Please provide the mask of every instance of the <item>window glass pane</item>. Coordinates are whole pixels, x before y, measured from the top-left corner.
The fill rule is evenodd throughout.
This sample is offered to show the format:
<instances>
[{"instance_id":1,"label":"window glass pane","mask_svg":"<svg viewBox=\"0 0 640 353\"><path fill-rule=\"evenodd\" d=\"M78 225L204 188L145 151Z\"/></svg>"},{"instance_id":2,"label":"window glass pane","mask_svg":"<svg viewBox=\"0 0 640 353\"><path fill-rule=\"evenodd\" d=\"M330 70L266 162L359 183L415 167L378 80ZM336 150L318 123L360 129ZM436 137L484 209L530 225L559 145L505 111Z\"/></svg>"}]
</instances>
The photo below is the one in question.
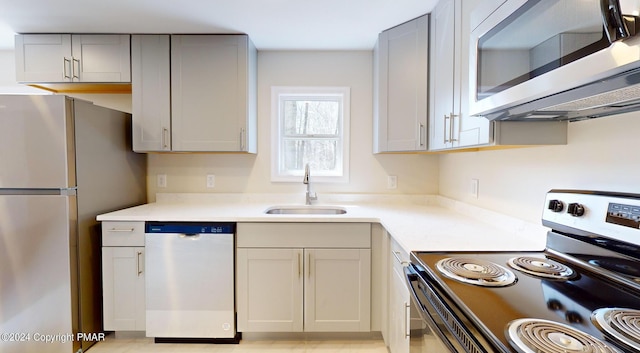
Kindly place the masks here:
<instances>
[{"instance_id":1,"label":"window glass pane","mask_svg":"<svg viewBox=\"0 0 640 353\"><path fill-rule=\"evenodd\" d=\"M339 171L341 166L340 162L337 157L339 145L336 139L288 139L284 141L283 160L285 170L303 170L306 163L309 163L311 169L316 173Z\"/></svg>"},{"instance_id":2,"label":"window glass pane","mask_svg":"<svg viewBox=\"0 0 640 353\"><path fill-rule=\"evenodd\" d=\"M339 135L340 111L340 103L337 101L315 100L305 100L285 99L283 103L284 125L284 133L286 136L299 135Z\"/></svg>"}]
</instances>

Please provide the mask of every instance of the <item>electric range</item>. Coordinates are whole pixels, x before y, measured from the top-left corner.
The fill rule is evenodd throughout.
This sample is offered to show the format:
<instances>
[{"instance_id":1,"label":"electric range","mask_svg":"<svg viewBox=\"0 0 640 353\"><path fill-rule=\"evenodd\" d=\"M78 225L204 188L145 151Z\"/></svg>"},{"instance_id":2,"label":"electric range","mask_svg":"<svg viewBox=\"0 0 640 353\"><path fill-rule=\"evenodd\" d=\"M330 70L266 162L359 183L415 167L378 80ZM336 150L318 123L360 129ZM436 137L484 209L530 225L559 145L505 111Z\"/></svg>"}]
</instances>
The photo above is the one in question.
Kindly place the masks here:
<instances>
[{"instance_id":1,"label":"electric range","mask_svg":"<svg viewBox=\"0 0 640 353\"><path fill-rule=\"evenodd\" d=\"M545 251L489 252L412 252L410 265L405 269L408 283L429 335L437 337L440 342L438 346L441 352L544 352L640 352L640 195L604 192L565 190L552 190L547 194L542 221L549 229Z\"/></svg>"}]
</instances>

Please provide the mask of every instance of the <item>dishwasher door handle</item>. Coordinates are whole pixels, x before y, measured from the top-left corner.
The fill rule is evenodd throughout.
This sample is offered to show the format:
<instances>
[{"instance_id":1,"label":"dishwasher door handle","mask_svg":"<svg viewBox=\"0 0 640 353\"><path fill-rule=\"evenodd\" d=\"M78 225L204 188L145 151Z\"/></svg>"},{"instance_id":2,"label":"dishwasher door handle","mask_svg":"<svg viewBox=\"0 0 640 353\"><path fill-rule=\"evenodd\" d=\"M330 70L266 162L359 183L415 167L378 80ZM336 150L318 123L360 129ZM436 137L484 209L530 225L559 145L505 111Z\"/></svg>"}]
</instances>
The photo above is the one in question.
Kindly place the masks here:
<instances>
[{"instance_id":1,"label":"dishwasher door handle","mask_svg":"<svg viewBox=\"0 0 640 353\"><path fill-rule=\"evenodd\" d=\"M200 236L200 234L179 234L178 236L181 238L194 239L194 240L199 238Z\"/></svg>"}]
</instances>

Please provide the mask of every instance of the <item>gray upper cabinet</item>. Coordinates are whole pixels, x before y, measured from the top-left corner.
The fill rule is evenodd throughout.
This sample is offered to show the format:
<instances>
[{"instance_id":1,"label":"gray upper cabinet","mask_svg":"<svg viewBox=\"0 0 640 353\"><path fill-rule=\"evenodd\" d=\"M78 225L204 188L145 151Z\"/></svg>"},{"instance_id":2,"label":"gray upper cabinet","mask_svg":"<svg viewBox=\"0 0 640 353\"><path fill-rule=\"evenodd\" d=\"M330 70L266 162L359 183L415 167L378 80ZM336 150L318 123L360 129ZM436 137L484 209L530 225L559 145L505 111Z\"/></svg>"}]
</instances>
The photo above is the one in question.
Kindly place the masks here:
<instances>
[{"instance_id":1,"label":"gray upper cabinet","mask_svg":"<svg viewBox=\"0 0 640 353\"><path fill-rule=\"evenodd\" d=\"M171 151L171 94L170 71L170 35L133 35L131 42L132 80L133 150L137 152L156 151Z\"/></svg>"},{"instance_id":2,"label":"gray upper cabinet","mask_svg":"<svg viewBox=\"0 0 640 353\"><path fill-rule=\"evenodd\" d=\"M15 36L16 70L16 78L18 82L25 83L125 83L131 81L130 57L130 35L110 34L24 34Z\"/></svg>"},{"instance_id":3,"label":"gray upper cabinet","mask_svg":"<svg viewBox=\"0 0 640 353\"><path fill-rule=\"evenodd\" d=\"M133 78L132 89L134 150L139 152L160 151L203 152L244 152L255 153L257 149L256 126L256 80L257 52L247 35L134 35L132 39L132 64Z\"/></svg>"},{"instance_id":4,"label":"gray upper cabinet","mask_svg":"<svg viewBox=\"0 0 640 353\"><path fill-rule=\"evenodd\" d=\"M429 37L429 16L425 15L380 33L374 52L374 153L412 151L427 151L428 87Z\"/></svg>"},{"instance_id":5,"label":"gray upper cabinet","mask_svg":"<svg viewBox=\"0 0 640 353\"><path fill-rule=\"evenodd\" d=\"M431 107L429 120L430 124L429 150L438 150L486 144L490 142L490 122L482 117L468 116L469 54L469 37L470 31L468 18L472 8L480 1L441 0L432 12L431 35L432 50L430 67L431 75L431 84L430 97ZM488 2L482 6L489 7Z\"/></svg>"}]
</instances>

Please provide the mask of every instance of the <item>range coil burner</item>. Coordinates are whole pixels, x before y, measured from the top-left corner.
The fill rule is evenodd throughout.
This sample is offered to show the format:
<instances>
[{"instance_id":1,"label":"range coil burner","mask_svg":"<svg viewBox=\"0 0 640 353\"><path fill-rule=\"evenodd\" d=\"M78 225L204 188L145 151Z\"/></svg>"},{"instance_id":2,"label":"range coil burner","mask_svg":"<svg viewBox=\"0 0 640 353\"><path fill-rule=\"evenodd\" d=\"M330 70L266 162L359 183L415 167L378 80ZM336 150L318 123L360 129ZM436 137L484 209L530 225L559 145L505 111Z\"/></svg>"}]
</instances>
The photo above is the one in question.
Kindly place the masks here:
<instances>
[{"instance_id":1,"label":"range coil burner","mask_svg":"<svg viewBox=\"0 0 640 353\"><path fill-rule=\"evenodd\" d=\"M507 335L512 346L521 353L569 353L573 352L596 353L619 353L620 351L597 338L564 324L542 319L529 319L525 318L512 321L507 328Z\"/></svg>"},{"instance_id":2,"label":"range coil burner","mask_svg":"<svg viewBox=\"0 0 640 353\"><path fill-rule=\"evenodd\" d=\"M515 269L530 275L551 279L566 280L572 278L574 275L574 271L570 268L553 260L545 258L521 256L512 258L508 262L509 266Z\"/></svg>"},{"instance_id":3,"label":"range coil burner","mask_svg":"<svg viewBox=\"0 0 640 353\"><path fill-rule=\"evenodd\" d=\"M449 278L465 283L488 287L498 287L509 286L516 282L517 278L513 272L506 268L495 263L478 259L465 258L461 257L453 257L440 260L435 266L441 273Z\"/></svg>"},{"instance_id":4,"label":"range coil burner","mask_svg":"<svg viewBox=\"0 0 640 353\"><path fill-rule=\"evenodd\" d=\"M591 316L592 322L612 340L621 343L634 350L640 351L640 310L629 309L625 308L603 308L594 311Z\"/></svg>"}]
</instances>

